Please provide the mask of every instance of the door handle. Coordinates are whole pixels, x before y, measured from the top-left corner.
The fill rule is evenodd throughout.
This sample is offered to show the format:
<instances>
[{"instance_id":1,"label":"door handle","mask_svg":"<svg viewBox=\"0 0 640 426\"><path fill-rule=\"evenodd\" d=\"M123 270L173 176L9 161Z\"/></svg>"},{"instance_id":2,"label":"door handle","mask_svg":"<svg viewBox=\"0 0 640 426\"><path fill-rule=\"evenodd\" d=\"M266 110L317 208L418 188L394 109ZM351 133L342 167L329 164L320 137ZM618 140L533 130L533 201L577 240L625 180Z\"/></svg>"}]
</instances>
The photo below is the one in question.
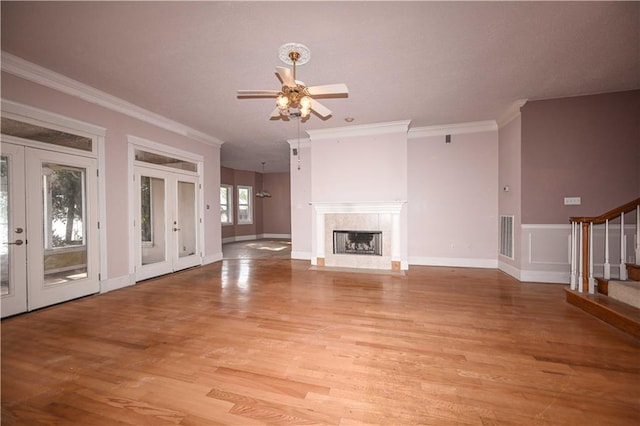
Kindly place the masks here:
<instances>
[{"instance_id":1,"label":"door handle","mask_svg":"<svg viewBox=\"0 0 640 426\"><path fill-rule=\"evenodd\" d=\"M24 244L23 240L18 239L18 240L14 241L16 242L10 243L6 243L4 244L11 245L16 245L20 246Z\"/></svg>"},{"instance_id":2,"label":"door handle","mask_svg":"<svg viewBox=\"0 0 640 426\"><path fill-rule=\"evenodd\" d=\"M173 231L178 231L181 229L179 228L175 228L174 226Z\"/></svg>"}]
</instances>

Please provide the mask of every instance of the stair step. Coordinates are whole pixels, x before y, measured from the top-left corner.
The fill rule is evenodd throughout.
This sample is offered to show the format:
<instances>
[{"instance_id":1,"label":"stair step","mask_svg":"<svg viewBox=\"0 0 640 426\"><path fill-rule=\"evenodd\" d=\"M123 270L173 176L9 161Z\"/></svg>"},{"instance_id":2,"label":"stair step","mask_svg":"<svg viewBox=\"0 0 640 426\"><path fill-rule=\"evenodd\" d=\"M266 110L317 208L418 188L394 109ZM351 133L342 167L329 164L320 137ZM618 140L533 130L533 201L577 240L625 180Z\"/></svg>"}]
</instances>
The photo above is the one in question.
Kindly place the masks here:
<instances>
[{"instance_id":1,"label":"stair step","mask_svg":"<svg viewBox=\"0 0 640 426\"><path fill-rule=\"evenodd\" d=\"M566 301L571 304L623 331L633 336L640 340L640 309L601 294L595 294L581 293L565 287Z\"/></svg>"},{"instance_id":2,"label":"stair step","mask_svg":"<svg viewBox=\"0 0 640 426\"><path fill-rule=\"evenodd\" d=\"M627 268L628 278L629 280L640 281L640 265L629 263L626 264Z\"/></svg>"},{"instance_id":3,"label":"stair step","mask_svg":"<svg viewBox=\"0 0 640 426\"><path fill-rule=\"evenodd\" d=\"M636 308L640 309L640 282L628 280L626 281L610 280L608 284L608 296L619 301L626 303Z\"/></svg>"},{"instance_id":4,"label":"stair step","mask_svg":"<svg viewBox=\"0 0 640 426\"><path fill-rule=\"evenodd\" d=\"M608 285L609 281L603 278L597 277L595 277L595 278L597 282L597 289L598 293L606 295L608 295Z\"/></svg>"}]
</instances>

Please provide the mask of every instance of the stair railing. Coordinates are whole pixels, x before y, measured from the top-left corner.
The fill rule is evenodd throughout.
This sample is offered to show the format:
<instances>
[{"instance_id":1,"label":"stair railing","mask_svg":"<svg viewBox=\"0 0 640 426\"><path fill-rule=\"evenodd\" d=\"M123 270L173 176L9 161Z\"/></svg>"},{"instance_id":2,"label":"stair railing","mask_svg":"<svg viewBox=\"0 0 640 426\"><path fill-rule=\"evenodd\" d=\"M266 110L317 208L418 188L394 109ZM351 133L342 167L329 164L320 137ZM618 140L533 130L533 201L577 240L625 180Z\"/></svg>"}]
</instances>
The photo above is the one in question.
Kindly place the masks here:
<instances>
[{"instance_id":1,"label":"stair railing","mask_svg":"<svg viewBox=\"0 0 640 426\"><path fill-rule=\"evenodd\" d=\"M624 227L624 215L635 210L636 214L635 245L635 264L640 263L640 197L632 201L596 217L570 217L571 228L570 251L571 262L570 289L582 292L594 293L596 285L593 269L593 243L594 225L604 224L605 228L604 257L603 271L604 279L611 279L611 265L609 257L609 231L610 221L620 217L620 255L619 274L620 280L627 280L627 271L625 263L627 242Z\"/></svg>"}]
</instances>

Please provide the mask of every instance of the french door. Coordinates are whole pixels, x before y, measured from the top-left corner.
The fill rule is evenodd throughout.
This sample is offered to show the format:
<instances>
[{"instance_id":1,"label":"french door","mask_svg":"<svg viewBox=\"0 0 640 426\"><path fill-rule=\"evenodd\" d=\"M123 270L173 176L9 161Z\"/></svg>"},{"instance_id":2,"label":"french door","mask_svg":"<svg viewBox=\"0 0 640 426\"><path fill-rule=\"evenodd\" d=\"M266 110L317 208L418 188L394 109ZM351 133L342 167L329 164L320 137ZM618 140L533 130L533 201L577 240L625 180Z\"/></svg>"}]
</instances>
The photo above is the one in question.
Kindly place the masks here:
<instances>
[{"instance_id":1,"label":"french door","mask_svg":"<svg viewBox=\"0 0 640 426\"><path fill-rule=\"evenodd\" d=\"M95 159L6 143L1 144L0 241L2 305L0 314L4 317L58 303L94 293L99 291L99 273L97 202L97 163Z\"/></svg>"},{"instance_id":2,"label":"french door","mask_svg":"<svg viewBox=\"0 0 640 426\"><path fill-rule=\"evenodd\" d=\"M134 221L134 231L138 244L138 250L136 272L136 281L138 281L184 269L201 264L199 243L198 194L198 177L144 166L135 166L135 187L137 212Z\"/></svg>"}]
</instances>

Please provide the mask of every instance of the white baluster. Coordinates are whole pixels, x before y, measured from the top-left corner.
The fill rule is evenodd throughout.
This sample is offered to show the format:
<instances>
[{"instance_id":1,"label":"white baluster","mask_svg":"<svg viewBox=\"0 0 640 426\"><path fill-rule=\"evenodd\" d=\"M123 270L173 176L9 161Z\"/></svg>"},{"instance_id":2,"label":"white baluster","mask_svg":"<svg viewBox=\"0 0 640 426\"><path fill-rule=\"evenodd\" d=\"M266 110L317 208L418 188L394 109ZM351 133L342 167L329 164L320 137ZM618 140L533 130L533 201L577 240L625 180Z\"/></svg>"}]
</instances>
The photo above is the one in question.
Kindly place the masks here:
<instances>
[{"instance_id":1,"label":"white baluster","mask_svg":"<svg viewBox=\"0 0 640 426\"><path fill-rule=\"evenodd\" d=\"M595 291L596 281L594 277L593 270L593 244L594 224L595 223L591 222L589 228L589 265L588 288L588 292L592 295Z\"/></svg>"},{"instance_id":2,"label":"white baluster","mask_svg":"<svg viewBox=\"0 0 640 426\"><path fill-rule=\"evenodd\" d=\"M604 279L609 280L610 278L610 271L609 248L609 220L607 219L605 223L605 249L604 272Z\"/></svg>"},{"instance_id":3,"label":"white baluster","mask_svg":"<svg viewBox=\"0 0 640 426\"><path fill-rule=\"evenodd\" d=\"M578 291L582 292L583 272L583 270L584 266L582 261L583 241L583 231L582 222L580 222L579 225L579 240L578 263L579 267L578 284Z\"/></svg>"},{"instance_id":4,"label":"white baluster","mask_svg":"<svg viewBox=\"0 0 640 426\"><path fill-rule=\"evenodd\" d=\"M636 207L636 260L636 265L640 265L640 205Z\"/></svg>"},{"instance_id":5,"label":"white baluster","mask_svg":"<svg viewBox=\"0 0 640 426\"><path fill-rule=\"evenodd\" d=\"M619 275L621 280L627 280L627 272L625 263L626 253L626 240L624 228L624 213L621 213L620 232L621 232L620 239L620 271Z\"/></svg>"},{"instance_id":6,"label":"white baluster","mask_svg":"<svg viewBox=\"0 0 640 426\"><path fill-rule=\"evenodd\" d=\"M570 286L571 290L576 290L577 286L577 282L578 276L577 278L576 251L576 244L577 234L576 229L577 223L572 221L571 223L570 256L571 271L570 274Z\"/></svg>"}]
</instances>

